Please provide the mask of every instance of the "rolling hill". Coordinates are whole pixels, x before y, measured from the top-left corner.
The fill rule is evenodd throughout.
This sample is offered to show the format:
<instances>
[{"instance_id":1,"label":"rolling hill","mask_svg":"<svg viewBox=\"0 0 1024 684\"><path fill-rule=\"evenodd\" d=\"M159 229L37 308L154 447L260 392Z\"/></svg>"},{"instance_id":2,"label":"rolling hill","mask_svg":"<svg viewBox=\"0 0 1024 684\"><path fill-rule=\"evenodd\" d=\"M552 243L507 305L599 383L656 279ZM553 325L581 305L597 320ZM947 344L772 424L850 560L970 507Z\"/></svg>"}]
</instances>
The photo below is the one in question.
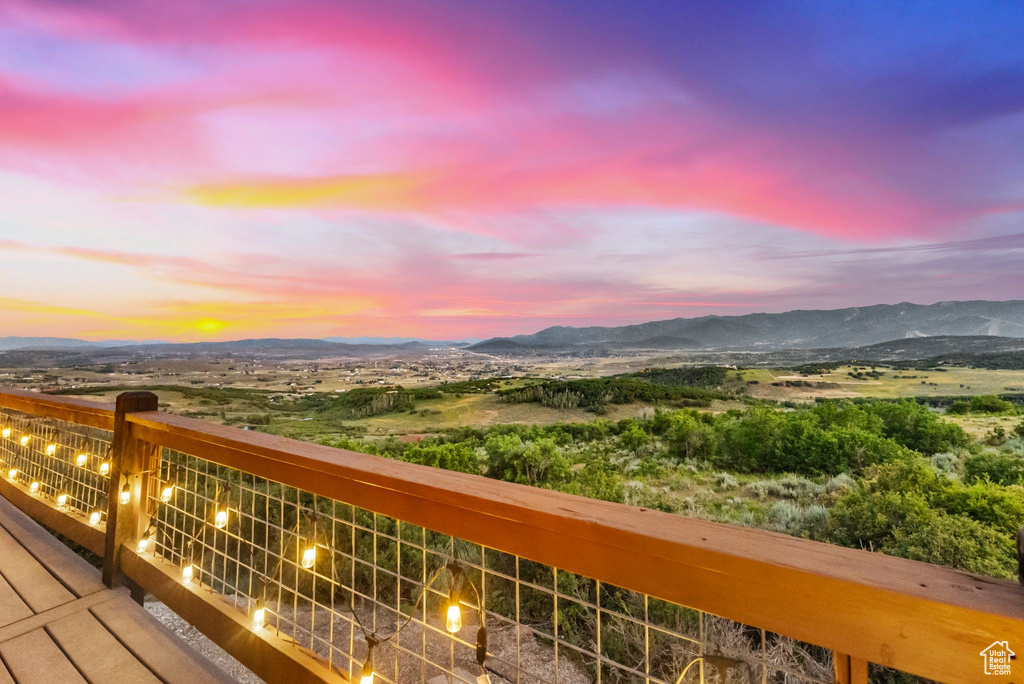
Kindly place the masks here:
<instances>
[{"instance_id":1,"label":"rolling hill","mask_svg":"<svg viewBox=\"0 0 1024 684\"><path fill-rule=\"evenodd\" d=\"M895 340L944 336L993 336L1024 338L1024 300L999 302L989 301L943 302L931 305L905 303L831 310L799 310L775 314L760 313L735 316L706 316L694 318L680 318L619 327L551 327L531 335L520 335L507 339L525 351L533 347L553 348L642 346L645 341L658 341L657 348L667 348L664 343L674 338L679 339L677 349L781 350L861 347ZM496 339L468 347L471 350L493 348Z\"/></svg>"}]
</instances>

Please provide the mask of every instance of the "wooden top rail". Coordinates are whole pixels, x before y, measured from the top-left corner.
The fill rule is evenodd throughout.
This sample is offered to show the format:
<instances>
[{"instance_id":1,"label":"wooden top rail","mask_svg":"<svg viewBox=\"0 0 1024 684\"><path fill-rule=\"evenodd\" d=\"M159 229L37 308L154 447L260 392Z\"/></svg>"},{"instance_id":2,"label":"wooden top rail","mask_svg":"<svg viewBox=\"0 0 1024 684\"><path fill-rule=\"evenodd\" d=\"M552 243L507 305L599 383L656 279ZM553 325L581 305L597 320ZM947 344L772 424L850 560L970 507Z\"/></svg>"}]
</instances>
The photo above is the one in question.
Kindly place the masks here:
<instances>
[{"instance_id":1,"label":"wooden top rail","mask_svg":"<svg viewBox=\"0 0 1024 684\"><path fill-rule=\"evenodd\" d=\"M0 407L23 412L112 431L114 427L114 405L90 401L71 397L48 395L20 390L2 389L0 393Z\"/></svg>"},{"instance_id":2,"label":"wooden top rail","mask_svg":"<svg viewBox=\"0 0 1024 684\"><path fill-rule=\"evenodd\" d=\"M1024 589L1016 584L933 565L820 543L764 531L731 526L426 467L151 411L127 415L133 439L160 445L343 502L536 561L832 649L851 656L945 682L976 682L981 669L980 651L997 639L1024 645Z\"/></svg>"}]
</instances>

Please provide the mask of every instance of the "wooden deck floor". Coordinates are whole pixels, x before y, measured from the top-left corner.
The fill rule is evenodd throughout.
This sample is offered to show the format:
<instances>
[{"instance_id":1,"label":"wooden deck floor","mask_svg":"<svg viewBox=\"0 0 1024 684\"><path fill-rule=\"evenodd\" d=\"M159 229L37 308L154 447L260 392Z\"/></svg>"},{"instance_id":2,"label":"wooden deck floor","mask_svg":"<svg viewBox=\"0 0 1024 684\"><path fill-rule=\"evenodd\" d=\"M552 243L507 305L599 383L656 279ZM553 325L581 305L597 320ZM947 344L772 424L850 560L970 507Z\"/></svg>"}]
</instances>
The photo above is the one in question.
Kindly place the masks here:
<instances>
[{"instance_id":1,"label":"wooden deck floor","mask_svg":"<svg viewBox=\"0 0 1024 684\"><path fill-rule=\"evenodd\" d=\"M110 590L101 583L99 572L0 496L0 684L133 684L137 683L196 684L234 681L161 625L129 597L126 589Z\"/></svg>"}]
</instances>

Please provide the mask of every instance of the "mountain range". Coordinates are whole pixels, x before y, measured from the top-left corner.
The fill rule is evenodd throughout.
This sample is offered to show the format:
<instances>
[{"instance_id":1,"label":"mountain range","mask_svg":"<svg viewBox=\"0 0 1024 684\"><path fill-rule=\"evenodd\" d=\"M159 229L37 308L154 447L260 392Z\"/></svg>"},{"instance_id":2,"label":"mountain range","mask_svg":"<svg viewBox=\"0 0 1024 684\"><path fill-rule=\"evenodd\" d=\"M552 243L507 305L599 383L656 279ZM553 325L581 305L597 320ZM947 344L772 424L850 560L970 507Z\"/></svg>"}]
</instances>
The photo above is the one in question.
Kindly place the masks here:
<instances>
[{"instance_id":1,"label":"mountain range","mask_svg":"<svg viewBox=\"0 0 1024 684\"><path fill-rule=\"evenodd\" d=\"M484 353L533 353L599 350L619 350L770 351L857 348L895 341L947 337L990 338L1024 338L1024 300L1007 301L955 301L924 305L906 303L830 310L799 310L776 314L760 313L735 316L708 316L672 319L617 327L551 327L536 333L508 338L492 338L478 343L473 340L447 341L415 338L335 337L320 339L290 339L266 338L219 342L177 343L158 341L108 341L92 342L78 339L46 337L0 337L0 352L8 353L38 350L74 355L139 355L253 353L301 356L305 358L332 355L374 356L411 353L441 347L460 347Z\"/></svg>"},{"instance_id":2,"label":"mountain range","mask_svg":"<svg viewBox=\"0 0 1024 684\"><path fill-rule=\"evenodd\" d=\"M618 327L580 327L554 326L530 335L491 339L468 347L476 351L504 352L574 348L709 350L718 349L758 351L763 350L837 348L861 347L901 339L941 336L983 336L1024 337L1024 300L1006 301L954 301L925 305L906 303L828 310L798 310L775 314L759 313L734 316L708 316L672 319Z\"/></svg>"}]
</instances>

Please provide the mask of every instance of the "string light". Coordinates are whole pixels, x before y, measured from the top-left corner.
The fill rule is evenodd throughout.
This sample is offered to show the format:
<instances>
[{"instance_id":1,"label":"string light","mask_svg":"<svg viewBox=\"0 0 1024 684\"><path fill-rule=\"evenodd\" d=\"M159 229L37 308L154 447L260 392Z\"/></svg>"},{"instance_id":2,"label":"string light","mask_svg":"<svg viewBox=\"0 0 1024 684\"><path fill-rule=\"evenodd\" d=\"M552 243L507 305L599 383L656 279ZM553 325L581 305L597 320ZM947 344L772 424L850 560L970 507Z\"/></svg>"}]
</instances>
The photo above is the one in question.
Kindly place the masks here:
<instances>
[{"instance_id":1,"label":"string light","mask_svg":"<svg viewBox=\"0 0 1024 684\"><path fill-rule=\"evenodd\" d=\"M62 508L66 506L68 501L68 493L61 493L57 496L56 503L59 508Z\"/></svg>"},{"instance_id":2,"label":"string light","mask_svg":"<svg viewBox=\"0 0 1024 684\"><path fill-rule=\"evenodd\" d=\"M45 453L47 456L51 456L55 455L57 449L57 445L53 443L46 446Z\"/></svg>"},{"instance_id":3,"label":"string light","mask_svg":"<svg viewBox=\"0 0 1024 684\"><path fill-rule=\"evenodd\" d=\"M360 684L373 684L374 679L373 658L373 653L378 641L375 636L366 636L367 646L367 657L361 670L361 675Z\"/></svg>"},{"instance_id":4,"label":"string light","mask_svg":"<svg viewBox=\"0 0 1024 684\"><path fill-rule=\"evenodd\" d=\"M142 554L146 552L149 548L151 539L147 536L142 537L137 545L137 553Z\"/></svg>"},{"instance_id":5,"label":"string light","mask_svg":"<svg viewBox=\"0 0 1024 684\"><path fill-rule=\"evenodd\" d=\"M119 503L123 505L130 503L131 497L130 489L128 483L126 482L123 487L119 495Z\"/></svg>"},{"instance_id":6,"label":"string light","mask_svg":"<svg viewBox=\"0 0 1024 684\"><path fill-rule=\"evenodd\" d=\"M83 453L77 455L75 463L79 467L83 467L87 464L88 454Z\"/></svg>"},{"instance_id":7,"label":"string light","mask_svg":"<svg viewBox=\"0 0 1024 684\"><path fill-rule=\"evenodd\" d=\"M222 529L227 526L228 520L228 511L225 507L224 509L219 509L216 511L214 524L217 529Z\"/></svg>"},{"instance_id":8,"label":"string light","mask_svg":"<svg viewBox=\"0 0 1024 684\"><path fill-rule=\"evenodd\" d=\"M110 461L102 461L99 466L99 473L101 476L105 476L109 475L110 471Z\"/></svg>"},{"instance_id":9,"label":"string light","mask_svg":"<svg viewBox=\"0 0 1024 684\"><path fill-rule=\"evenodd\" d=\"M28 445L30 439L31 438L27 435L20 437L20 445L24 447Z\"/></svg>"},{"instance_id":10,"label":"string light","mask_svg":"<svg viewBox=\"0 0 1024 684\"><path fill-rule=\"evenodd\" d=\"M265 624L265 608L261 599L259 600L253 614L253 627L254 631L259 631Z\"/></svg>"},{"instance_id":11,"label":"string light","mask_svg":"<svg viewBox=\"0 0 1024 684\"><path fill-rule=\"evenodd\" d=\"M95 526L99 524L101 520L101 512L97 510L91 513L89 519L90 524Z\"/></svg>"},{"instance_id":12,"label":"string light","mask_svg":"<svg viewBox=\"0 0 1024 684\"><path fill-rule=\"evenodd\" d=\"M447 631L453 634L458 633L462 628L462 617L457 595L453 591L450 596L446 623Z\"/></svg>"},{"instance_id":13,"label":"string light","mask_svg":"<svg viewBox=\"0 0 1024 684\"><path fill-rule=\"evenodd\" d=\"M174 485L169 483L163 487L160 496L160 502L166 503L170 501L172 497L174 489Z\"/></svg>"},{"instance_id":14,"label":"string light","mask_svg":"<svg viewBox=\"0 0 1024 684\"><path fill-rule=\"evenodd\" d=\"M8 476L11 480L15 480L18 474L18 469L15 467L13 467L8 470Z\"/></svg>"},{"instance_id":15,"label":"string light","mask_svg":"<svg viewBox=\"0 0 1024 684\"><path fill-rule=\"evenodd\" d=\"M33 481L30 485L29 490L31 494L37 494L40 488L40 483L37 481Z\"/></svg>"},{"instance_id":16,"label":"string light","mask_svg":"<svg viewBox=\"0 0 1024 684\"><path fill-rule=\"evenodd\" d=\"M457 585L462 576L462 568L457 564L453 562L448 565L448 569L451 576L451 580L446 621L446 628L450 633L454 634L460 631L462 627L462 618Z\"/></svg>"},{"instance_id":17,"label":"string light","mask_svg":"<svg viewBox=\"0 0 1024 684\"><path fill-rule=\"evenodd\" d=\"M194 576L195 570L194 564L191 564L183 568L182 573L182 581L187 584L192 582Z\"/></svg>"},{"instance_id":18,"label":"string light","mask_svg":"<svg viewBox=\"0 0 1024 684\"><path fill-rule=\"evenodd\" d=\"M314 544L303 551L301 562L301 566L306 569L312 568L315 564L316 556L316 545Z\"/></svg>"},{"instance_id":19,"label":"string light","mask_svg":"<svg viewBox=\"0 0 1024 684\"><path fill-rule=\"evenodd\" d=\"M11 429L9 428L4 428L0 434L5 439L9 439L11 435Z\"/></svg>"}]
</instances>

